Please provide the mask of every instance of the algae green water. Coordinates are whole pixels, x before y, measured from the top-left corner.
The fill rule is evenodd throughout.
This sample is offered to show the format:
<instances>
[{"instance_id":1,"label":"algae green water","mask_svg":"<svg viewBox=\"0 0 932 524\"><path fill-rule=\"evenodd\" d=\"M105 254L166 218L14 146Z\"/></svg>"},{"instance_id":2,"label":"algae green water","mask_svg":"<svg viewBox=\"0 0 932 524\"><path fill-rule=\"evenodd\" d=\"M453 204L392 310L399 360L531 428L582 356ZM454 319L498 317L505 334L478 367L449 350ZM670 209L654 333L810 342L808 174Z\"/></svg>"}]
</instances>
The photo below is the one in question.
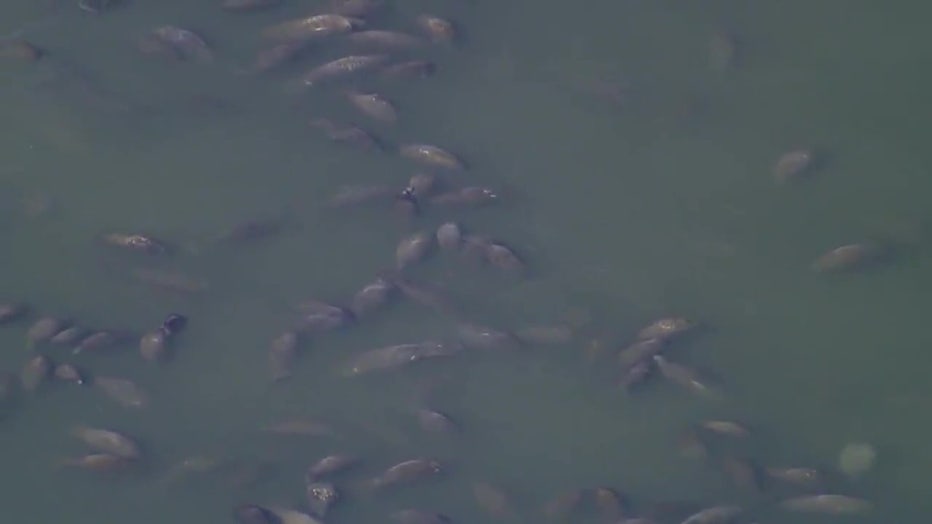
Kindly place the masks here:
<instances>
[{"instance_id":1,"label":"algae green water","mask_svg":"<svg viewBox=\"0 0 932 524\"><path fill-rule=\"evenodd\" d=\"M539 521L546 500L571 489L609 485L627 494L635 510L663 500L746 504L758 522L911 522L929 513L926 484L932 460L927 319L930 308L929 194L927 24L932 8L921 2L590 1L584 6L555 1L397 1L377 26L414 31L413 17L426 11L454 20L464 37L456 47L432 46L418 54L439 64L433 78L368 84L398 102L398 125L365 124L388 143L433 142L467 159L470 170L452 175L464 183L507 189L503 205L448 213L434 210L408 225L376 211L332 212L324 206L344 184L403 184L419 168L393 154L361 153L332 143L307 125L312 115L365 123L329 88L290 93L288 83L338 52L324 43L295 65L261 77L238 74L261 45L261 28L320 9L324 2L287 0L278 9L248 14L225 13L215 2L131 2L95 17L72 3L9 0L0 7L0 37L22 36L48 52L35 65L4 61L0 78L0 240L0 295L95 328L150 329L171 311L191 318L170 363L143 362L134 348L76 359L60 348L42 347L55 361L74 361L92 374L132 377L152 396L145 410L124 409L93 390L53 383L6 406L0 424L0 502L8 522L232 522L231 508L238 503L303 506L305 467L328 453L364 456L363 466L336 483L346 490L399 460L434 456L450 466L442 480L369 497L348 495L326 522L372 522L406 506L443 511L459 522L490 520L473 503L472 485L480 480L510 489L523 522ZM273 386L267 370L268 341L290 326L293 305L306 298L342 301L391 264L399 237L452 219L515 246L533 269L527 279L510 279L441 255L412 270L413 278L446 286L475 320L504 329L585 317L586 324L572 343L430 363L396 373L346 378L340 368L350 356L369 348L445 336L454 328L449 318L404 300L351 330L307 340L292 379ZM759 495L735 489L715 468L680 457L676 441L681 429L708 417L741 420L754 435L737 449L761 464L836 468L838 451L850 442L870 442L877 450L876 468L852 481L833 479L830 489L870 499L876 507L866 516L833 518L782 513L765 504L789 493L776 488ZM613 385L612 357L644 324L666 315L683 315L708 327L670 350L670 358L708 371L721 380L724 399L696 398L656 379L632 397ZM110 478L58 467L63 458L86 452L67 432L76 423L116 429L139 438L147 453L142 472ZM811 271L811 260L834 246L882 236L910 246L877 272L829 276ZM141 56L134 43L143 32L167 23L202 33L218 57L212 64L164 62ZM210 474L167 482L172 463L197 454L270 466L256 482L238 487ZM202 241L244 220L284 214L295 223L279 236L242 248L205 248ZM95 239L109 231L149 233L184 246L171 257L149 258L105 250ZM191 295L158 293L128 276L133 267L172 269L209 282L207 291ZM825 160L809 179L777 185L770 170L778 155L797 147L814 147ZM0 327L0 368L16 374L31 354L25 343L26 321ZM297 416L331 421L338 434L312 438L268 435L261 427ZM425 404L450 414L464 429L455 438L420 434L411 411ZM737 67L722 71L710 66L710 39L724 31L739 41Z\"/></svg>"}]
</instances>

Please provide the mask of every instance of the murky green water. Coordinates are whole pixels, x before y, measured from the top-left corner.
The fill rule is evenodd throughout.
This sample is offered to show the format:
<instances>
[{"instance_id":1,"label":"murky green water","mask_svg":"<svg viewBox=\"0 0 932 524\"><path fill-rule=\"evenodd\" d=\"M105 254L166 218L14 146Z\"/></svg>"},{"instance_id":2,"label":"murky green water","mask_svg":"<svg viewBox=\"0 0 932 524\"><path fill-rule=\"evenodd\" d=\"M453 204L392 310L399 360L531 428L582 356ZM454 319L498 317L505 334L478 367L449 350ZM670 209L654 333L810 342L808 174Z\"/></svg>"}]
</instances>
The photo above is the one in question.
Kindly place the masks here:
<instances>
[{"instance_id":1,"label":"murky green water","mask_svg":"<svg viewBox=\"0 0 932 524\"><path fill-rule=\"evenodd\" d=\"M538 521L545 501L574 488L610 485L628 494L636 510L664 500L747 504L758 522L832 522L773 511L763 503L791 493L777 488L758 496L735 488L715 468L682 458L675 448L679 431L704 418L733 418L751 425L755 438L735 449L764 465L810 465L832 470L840 447L851 441L871 441L878 450L877 467L858 481L833 481L829 489L870 498L876 511L849 522L909 522L927 515L926 478L932 462L932 422L927 413L930 261L925 222L929 219L927 21L932 9L920 2L591 1L583 8L564 2L398 1L378 26L413 30L412 17L426 10L455 20L466 38L456 49L436 46L419 53L440 66L432 79L365 83L397 101L401 117L396 127L366 123L329 88L291 95L288 81L346 49L323 45L292 68L257 78L237 74L259 48L261 27L312 11L323 2L288 1L282 9L236 16L208 2L136 2L99 17L72 6L10 0L0 9L3 34L19 30L49 54L35 65L2 63L0 214L2 295L95 328L149 329L174 310L191 317L173 360L164 366L143 362L135 350L76 358L60 348L43 348L55 361L73 361L92 373L132 377L152 396L146 410L125 410L96 392L55 384L9 405L0 424L0 499L5 517L20 522L226 522L238 502L302 506L304 469L318 457L337 452L363 455L364 466L337 483L347 490L395 462L416 456L435 456L450 466L442 481L369 497L348 495L327 522L366 522L410 506L444 511L460 522L488 520L472 502L472 484L481 480L510 489L523 522ZM377 376L346 378L340 372L349 356L372 347L451 335L453 321L405 300L355 329L308 340L292 380L272 386L267 377L267 345L293 321L292 306L306 297L342 302L392 262L395 243L403 234L451 219L510 243L532 263L532 277L518 281L439 255L411 273L415 279L445 286L475 321L506 329L585 316L590 320L573 343L509 354L471 355ZM440 144L467 159L466 183L507 189L512 198L500 206L450 213L432 210L412 225L375 211L332 212L324 206L344 184L403 183L419 168L391 154L365 154L330 143L306 123L320 115L363 123L388 143L422 141ZM673 347L670 357L720 376L725 400L698 399L658 380L631 398L613 386L612 357L648 321L670 313L695 318L711 328ZM148 451L144 472L111 480L57 467L62 458L84 452L67 430L79 423L118 429L140 438ZM808 264L829 247L880 236L912 246L879 272L833 277L812 273ZM168 22L193 29L206 37L219 57L214 64L168 63L141 57L133 43L143 31ZM271 466L256 482L238 488L215 474L165 482L171 464L194 454ZM280 236L240 249L204 247L204 240L243 220L286 213L298 225ZM147 232L185 247L174 257L151 258L103 250L94 238L107 231ZM769 170L780 153L798 146L814 146L828 161L810 180L777 186ZM156 292L128 276L133 267L172 269L209 282L208 291L190 296ZM260 432L261 427L297 416L329 421L338 431L333 437L280 437ZM451 414L465 429L456 438L421 434L411 411L425 403ZM0 329L0 366L16 373L27 359L24 322ZM724 30L741 41L740 68L724 72L709 67L709 38ZM599 95L607 84L624 86L621 100ZM46 199L53 204L46 213L31 212ZM608 349L593 358L592 340Z\"/></svg>"}]
</instances>

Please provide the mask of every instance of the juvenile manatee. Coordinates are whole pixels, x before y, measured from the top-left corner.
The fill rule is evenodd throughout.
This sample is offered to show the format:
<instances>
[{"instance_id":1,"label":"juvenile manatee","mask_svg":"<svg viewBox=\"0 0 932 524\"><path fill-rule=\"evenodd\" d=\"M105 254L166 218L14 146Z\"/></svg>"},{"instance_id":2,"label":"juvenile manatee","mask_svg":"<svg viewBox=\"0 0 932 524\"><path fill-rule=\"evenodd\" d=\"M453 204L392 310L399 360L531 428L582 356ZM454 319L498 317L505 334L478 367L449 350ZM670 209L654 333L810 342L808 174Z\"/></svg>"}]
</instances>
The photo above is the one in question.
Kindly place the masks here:
<instances>
[{"instance_id":1,"label":"juvenile manatee","mask_svg":"<svg viewBox=\"0 0 932 524\"><path fill-rule=\"evenodd\" d=\"M72 383L79 385L85 385L86 381L81 372L73 365L65 363L57 364L53 371L53 376L55 380Z\"/></svg>"},{"instance_id":2,"label":"juvenile manatee","mask_svg":"<svg viewBox=\"0 0 932 524\"><path fill-rule=\"evenodd\" d=\"M789 182L809 174L813 165L814 155L811 149L797 149L785 153L779 157L772 168L773 174L777 182L784 183Z\"/></svg>"},{"instance_id":3,"label":"juvenile manatee","mask_svg":"<svg viewBox=\"0 0 932 524\"><path fill-rule=\"evenodd\" d=\"M75 426L71 431L72 435L94 450L127 459L134 459L140 457L140 449L137 443L131 438L115 431L104 429L85 426Z\"/></svg>"},{"instance_id":4,"label":"juvenile manatee","mask_svg":"<svg viewBox=\"0 0 932 524\"><path fill-rule=\"evenodd\" d=\"M510 273L517 274L523 273L527 269L526 265L523 261L512 248L500 242L493 241L486 244L485 249L484 257L487 263L493 267Z\"/></svg>"},{"instance_id":5,"label":"juvenile manatee","mask_svg":"<svg viewBox=\"0 0 932 524\"><path fill-rule=\"evenodd\" d=\"M395 123L397 120L397 111L393 103L381 94L372 92L364 92L350 89L343 92L348 102L360 112L371 119L386 123Z\"/></svg>"},{"instance_id":6,"label":"juvenile manatee","mask_svg":"<svg viewBox=\"0 0 932 524\"><path fill-rule=\"evenodd\" d=\"M395 251L395 256L396 266L398 270L404 269L415 263L419 262L425 258L430 252L433 246L433 235L426 232L420 231L408 236L402 239L398 244Z\"/></svg>"},{"instance_id":7,"label":"juvenile manatee","mask_svg":"<svg viewBox=\"0 0 932 524\"><path fill-rule=\"evenodd\" d=\"M686 389L698 394L705 395L714 395L711 385L695 371L685 366L668 360L661 355L654 355L653 359L662 376L672 382Z\"/></svg>"},{"instance_id":8,"label":"juvenile manatee","mask_svg":"<svg viewBox=\"0 0 932 524\"><path fill-rule=\"evenodd\" d=\"M492 189L478 186L469 186L451 190L433 196L430 200L431 205L450 207L481 207L498 202L500 199L499 195Z\"/></svg>"},{"instance_id":9,"label":"juvenile manatee","mask_svg":"<svg viewBox=\"0 0 932 524\"><path fill-rule=\"evenodd\" d=\"M457 328L457 333L458 337L467 348L483 350L501 350L514 349L521 346L520 341L511 333L486 326L477 325L477 324L468 323L466 324L460 324Z\"/></svg>"},{"instance_id":10,"label":"juvenile manatee","mask_svg":"<svg viewBox=\"0 0 932 524\"><path fill-rule=\"evenodd\" d=\"M348 364L346 374L352 376L398 368L427 359L446 357L454 355L462 349L461 345L435 341L425 341L427 342L401 344L378 348L361 353L352 358Z\"/></svg>"},{"instance_id":11,"label":"juvenile manatee","mask_svg":"<svg viewBox=\"0 0 932 524\"><path fill-rule=\"evenodd\" d=\"M621 377L618 382L619 386L623 388L626 392L631 393L649 378L654 368L651 364L652 360L647 359L635 363L622 373Z\"/></svg>"},{"instance_id":12,"label":"juvenile manatee","mask_svg":"<svg viewBox=\"0 0 932 524\"><path fill-rule=\"evenodd\" d=\"M406 298L425 306L446 314L455 315L457 308L450 298L440 289L432 285L416 282L395 276L391 279Z\"/></svg>"},{"instance_id":13,"label":"juvenile manatee","mask_svg":"<svg viewBox=\"0 0 932 524\"><path fill-rule=\"evenodd\" d=\"M640 330L637 335L637 340L656 339L663 341L669 341L697 327L698 323L682 317L665 317L654 321Z\"/></svg>"},{"instance_id":14,"label":"juvenile manatee","mask_svg":"<svg viewBox=\"0 0 932 524\"><path fill-rule=\"evenodd\" d=\"M883 252L880 246L867 242L847 244L833 249L820 256L813 262L811 267L815 271L823 273L839 273L864 269L879 261Z\"/></svg>"},{"instance_id":15,"label":"juvenile manatee","mask_svg":"<svg viewBox=\"0 0 932 524\"><path fill-rule=\"evenodd\" d=\"M409 180L406 188L411 190L416 198L423 198L428 197L441 185L441 181L437 175L430 173L415 173Z\"/></svg>"},{"instance_id":16,"label":"juvenile manatee","mask_svg":"<svg viewBox=\"0 0 932 524\"><path fill-rule=\"evenodd\" d=\"M355 322L356 318L352 310L317 300L306 300L299 305L303 315L298 324L297 329L302 334L313 334L331 331L347 327Z\"/></svg>"},{"instance_id":17,"label":"juvenile manatee","mask_svg":"<svg viewBox=\"0 0 932 524\"><path fill-rule=\"evenodd\" d=\"M327 456L319 460L308 468L305 475L305 482L309 484L317 481L321 478L342 472L360 463L359 458L353 455L336 454Z\"/></svg>"},{"instance_id":18,"label":"juvenile manatee","mask_svg":"<svg viewBox=\"0 0 932 524\"><path fill-rule=\"evenodd\" d=\"M172 61L183 61L184 57L177 48L166 42L150 31L143 34L137 39L136 46L138 51L144 55L155 58Z\"/></svg>"},{"instance_id":19,"label":"juvenile manatee","mask_svg":"<svg viewBox=\"0 0 932 524\"><path fill-rule=\"evenodd\" d=\"M614 489L609 487L602 486L594 488L592 494L599 513L603 521L608 522L616 522L620 520L626 512L625 509L625 501L623 496Z\"/></svg>"},{"instance_id":20,"label":"juvenile manatee","mask_svg":"<svg viewBox=\"0 0 932 524\"><path fill-rule=\"evenodd\" d=\"M31 392L37 390L49 377L54 365L50 358L44 355L36 355L29 359L23 368L20 378L24 390Z\"/></svg>"},{"instance_id":21,"label":"juvenile manatee","mask_svg":"<svg viewBox=\"0 0 932 524\"><path fill-rule=\"evenodd\" d=\"M329 139L335 142L348 145L363 150L373 150L382 149L379 140L366 130L350 124L340 124L325 118L314 118L309 121L310 126L317 128L324 132ZM350 186L349 188L345 188L333 200L338 202L330 204L339 207L347 205L367 202L373 200L390 198L394 191L390 187L382 186ZM365 189L375 189L366 193Z\"/></svg>"},{"instance_id":22,"label":"juvenile manatee","mask_svg":"<svg viewBox=\"0 0 932 524\"><path fill-rule=\"evenodd\" d=\"M349 32L363 23L362 21L338 14L326 13L303 18L285 21L263 30L262 35L268 38L291 41L325 37Z\"/></svg>"},{"instance_id":23,"label":"juvenile manatee","mask_svg":"<svg viewBox=\"0 0 932 524\"><path fill-rule=\"evenodd\" d=\"M144 390L134 382L127 379L104 376L98 376L93 380L93 385L99 389L107 396L123 407L139 409L148 405L148 396Z\"/></svg>"},{"instance_id":24,"label":"juvenile manatee","mask_svg":"<svg viewBox=\"0 0 932 524\"><path fill-rule=\"evenodd\" d=\"M315 314L339 317L345 316L351 313L346 308L320 300L311 298L304 300L297 305L298 310L305 314Z\"/></svg>"},{"instance_id":25,"label":"juvenile manatee","mask_svg":"<svg viewBox=\"0 0 932 524\"><path fill-rule=\"evenodd\" d=\"M89 334L86 329L79 326L71 326L59 332L49 339L49 343L57 345L73 346L79 343L81 339L85 338Z\"/></svg>"},{"instance_id":26,"label":"juvenile manatee","mask_svg":"<svg viewBox=\"0 0 932 524\"><path fill-rule=\"evenodd\" d=\"M9 303L0 303L0 325L14 321L24 316L28 312L28 307L24 304L13 302Z\"/></svg>"},{"instance_id":27,"label":"juvenile manatee","mask_svg":"<svg viewBox=\"0 0 932 524\"><path fill-rule=\"evenodd\" d=\"M188 323L188 318L184 315L176 313L171 313L166 316L161 325L160 328L167 336L174 336L184 329L185 329Z\"/></svg>"},{"instance_id":28,"label":"juvenile manatee","mask_svg":"<svg viewBox=\"0 0 932 524\"><path fill-rule=\"evenodd\" d=\"M767 467L764 471L769 478L799 487L809 489L817 487L822 484L822 475L817 469L804 467Z\"/></svg>"},{"instance_id":29,"label":"juvenile manatee","mask_svg":"<svg viewBox=\"0 0 932 524\"><path fill-rule=\"evenodd\" d=\"M458 157L446 150L434 145L415 143L403 145L399 147L399 154L403 157L420 163L426 166L446 169L456 171L461 171L465 169L465 165Z\"/></svg>"},{"instance_id":30,"label":"juvenile manatee","mask_svg":"<svg viewBox=\"0 0 932 524\"><path fill-rule=\"evenodd\" d=\"M47 316L39 319L29 328L26 334L27 346L34 347L37 345L48 341L57 334L68 327L70 322L66 319L55 317Z\"/></svg>"},{"instance_id":31,"label":"juvenile manatee","mask_svg":"<svg viewBox=\"0 0 932 524\"><path fill-rule=\"evenodd\" d=\"M424 14L418 16L415 21L418 26L425 34L429 38L433 41L446 43L451 42L456 38L456 32L454 26L450 21L444 19L433 15Z\"/></svg>"},{"instance_id":32,"label":"juvenile manatee","mask_svg":"<svg viewBox=\"0 0 932 524\"><path fill-rule=\"evenodd\" d=\"M147 56L164 60L169 60L175 62L185 59L178 50L152 33L148 32L140 36L136 41L136 48L141 53Z\"/></svg>"},{"instance_id":33,"label":"juvenile manatee","mask_svg":"<svg viewBox=\"0 0 932 524\"><path fill-rule=\"evenodd\" d=\"M866 443L850 443L840 450L838 461L839 470L852 479L862 476L872 468L876 459L876 451L873 445Z\"/></svg>"},{"instance_id":34,"label":"juvenile manatee","mask_svg":"<svg viewBox=\"0 0 932 524\"><path fill-rule=\"evenodd\" d=\"M74 347L73 352L75 354L86 352L93 352L109 348L121 343L125 340L124 334L106 330L103 330L92 333L85 337Z\"/></svg>"},{"instance_id":35,"label":"juvenile manatee","mask_svg":"<svg viewBox=\"0 0 932 524\"><path fill-rule=\"evenodd\" d=\"M414 482L437 476L444 471L440 462L432 459L424 458L416 458L401 462L389 468L379 476L371 480L371 486L374 488L381 488Z\"/></svg>"},{"instance_id":36,"label":"juvenile manatee","mask_svg":"<svg viewBox=\"0 0 932 524\"><path fill-rule=\"evenodd\" d=\"M181 57L187 60L193 60L203 62L209 62L213 60L213 53L208 45L200 36L189 30L174 26L168 25L155 28L152 33L155 37L177 51Z\"/></svg>"},{"instance_id":37,"label":"juvenile manatee","mask_svg":"<svg viewBox=\"0 0 932 524\"><path fill-rule=\"evenodd\" d=\"M402 191L395 195L394 200L394 210L401 216L410 219L419 216L421 213L421 206L418 198L411 187L405 187Z\"/></svg>"},{"instance_id":38,"label":"juvenile manatee","mask_svg":"<svg viewBox=\"0 0 932 524\"><path fill-rule=\"evenodd\" d=\"M388 56L384 54L371 54L369 55L350 55L328 62L309 71L302 77L303 84L308 87L315 86L327 81L361 72L375 68L384 64L388 61Z\"/></svg>"},{"instance_id":39,"label":"juvenile manatee","mask_svg":"<svg viewBox=\"0 0 932 524\"><path fill-rule=\"evenodd\" d=\"M457 425L449 416L444 413L426 408L422 408L417 411L417 417L420 428L424 431L430 433L435 433L446 434L457 433L459 429Z\"/></svg>"},{"instance_id":40,"label":"juvenile manatee","mask_svg":"<svg viewBox=\"0 0 932 524\"><path fill-rule=\"evenodd\" d=\"M366 351L352 358L347 366L347 375L352 376L395 368L417 361L420 348L420 343L393 345Z\"/></svg>"},{"instance_id":41,"label":"juvenile manatee","mask_svg":"<svg viewBox=\"0 0 932 524\"><path fill-rule=\"evenodd\" d=\"M628 369L639 362L652 358L653 356L662 352L664 348L664 343L662 339L656 338L648 338L637 341L621 350L618 355L617 360L622 369Z\"/></svg>"},{"instance_id":42,"label":"juvenile manatee","mask_svg":"<svg viewBox=\"0 0 932 524\"><path fill-rule=\"evenodd\" d=\"M11 60L27 63L32 63L37 61L45 55L44 51L32 43L20 39L16 39L5 42L0 42L0 59Z\"/></svg>"},{"instance_id":43,"label":"juvenile manatee","mask_svg":"<svg viewBox=\"0 0 932 524\"><path fill-rule=\"evenodd\" d=\"M459 250L462 240L463 235L461 227L456 222L448 222L439 226L436 232L436 237L439 247L445 251L455 251Z\"/></svg>"},{"instance_id":44,"label":"juvenile manatee","mask_svg":"<svg viewBox=\"0 0 932 524\"><path fill-rule=\"evenodd\" d=\"M479 265L487 263L486 255L489 245L494 241L486 235L468 233L464 235L462 239L461 252L470 262Z\"/></svg>"},{"instance_id":45,"label":"juvenile manatee","mask_svg":"<svg viewBox=\"0 0 932 524\"><path fill-rule=\"evenodd\" d=\"M145 360L152 361L156 361L163 360L166 356L167 348L166 350L167 339L166 332L161 328L146 333L140 338L139 348L140 354Z\"/></svg>"},{"instance_id":46,"label":"juvenile manatee","mask_svg":"<svg viewBox=\"0 0 932 524\"><path fill-rule=\"evenodd\" d=\"M292 331L287 331L273 339L269 347L269 362L271 378L273 382L278 382L290 377L297 357L298 349L298 336L296 332Z\"/></svg>"},{"instance_id":47,"label":"juvenile manatee","mask_svg":"<svg viewBox=\"0 0 932 524\"><path fill-rule=\"evenodd\" d=\"M385 307L396 293L397 289L395 285L390 281L381 277L377 277L374 281L370 282L357 292L353 297L351 305L351 309L357 318L368 316Z\"/></svg>"}]
</instances>

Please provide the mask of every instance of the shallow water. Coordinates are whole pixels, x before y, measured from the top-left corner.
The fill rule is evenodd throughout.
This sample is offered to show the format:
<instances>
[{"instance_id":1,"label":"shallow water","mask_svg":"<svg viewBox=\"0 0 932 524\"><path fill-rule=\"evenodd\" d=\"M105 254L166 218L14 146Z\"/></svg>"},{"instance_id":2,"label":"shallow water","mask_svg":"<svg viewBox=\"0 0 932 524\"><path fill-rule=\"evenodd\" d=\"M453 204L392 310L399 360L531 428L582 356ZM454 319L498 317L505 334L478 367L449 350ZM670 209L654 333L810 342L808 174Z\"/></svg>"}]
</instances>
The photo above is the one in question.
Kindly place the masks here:
<instances>
[{"instance_id":1,"label":"shallow water","mask_svg":"<svg viewBox=\"0 0 932 524\"><path fill-rule=\"evenodd\" d=\"M413 30L412 17L427 10L454 20L465 36L457 47L432 46L422 53L440 67L430 80L360 83L396 100L401 115L396 127L366 123L328 87L296 95L287 86L304 71L344 50L325 45L291 68L257 78L237 74L260 45L259 29L312 10L323 2L288 1L280 10L237 15L189 2L136 2L95 17L68 3L9 1L2 7L3 35L20 29L49 55L32 67L3 62L0 218L2 294L92 327L149 330L174 310L191 317L170 364L142 362L135 350L74 358L60 348L43 347L54 360L73 360L94 374L133 377L152 397L145 410L126 410L93 391L54 385L7 406L0 427L2 511L18 522L225 522L237 502L301 506L304 468L325 453L344 452L365 456L365 466L337 483L350 492L361 480L402 459L433 455L450 466L442 481L374 496L348 495L327 522L368 522L409 505L444 511L461 523L484 519L472 500L471 484L480 480L510 488L522 522L537 521L545 501L566 490L610 484L628 495L637 510L662 500L746 504L762 522L830 522L780 513L762 503L788 493L775 489L759 497L733 488L716 469L679 457L677 432L706 417L746 421L755 437L737 449L763 464L832 467L846 442L871 441L878 450L877 468L855 481L834 481L832 488L871 499L877 510L849 522L913 521L928 513L924 478L932 460L932 422L926 414L929 293L928 180L925 26L932 9L921 2L763 2L591 1L584 11L558 2L397 1L380 26ZM533 266L530 279L510 279L442 255L413 270L413 278L446 286L473 320L508 329L581 317L587 320L573 343L512 354L468 355L388 374L348 378L341 374L349 356L372 347L449 336L452 320L404 300L355 329L307 340L293 379L273 386L267 378L267 343L290 325L293 305L305 298L342 301L390 265L398 238L450 219L513 245ZM363 124L390 144L425 141L445 147L466 159L471 169L451 177L508 191L514 198L500 206L450 213L433 210L411 225L375 211L336 212L325 209L326 200L345 184L389 183L401 187L419 167L392 154L361 153L332 144L306 124L320 115ZM721 377L724 400L698 399L658 380L630 398L612 385L611 358L645 323L670 313L697 319L708 327L671 348L670 357ZM61 458L83 452L66 430L77 423L120 429L143 440L147 467L136 475L106 479L58 468ZM214 64L168 63L141 57L133 44L142 31L169 22L203 34L219 57ZM830 277L809 270L812 259L838 244L889 237L908 247L876 272ZM166 483L170 465L195 454L273 466L254 484L234 488L219 474ZM296 225L275 238L242 248L211 246L206 240L244 219L285 215ZM107 231L145 232L180 245L180 253L156 259L103 249L94 238ZM811 178L780 187L769 170L779 154L798 146L813 146L826 161ZM189 296L156 292L128 276L133 267L172 269L209 282L207 291ZM299 416L330 421L338 435L318 438L278 437L259 431L266 425ZM465 430L455 438L421 435L411 410L426 404L449 413ZM25 322L0 329L0 366L16 373L28 357ZM740 67L723 72L710 68L709 41L719 31L733 32L740 40ZM624 86L622 97L598 95L606 84Z\"/></svg>"}]
</instances>

